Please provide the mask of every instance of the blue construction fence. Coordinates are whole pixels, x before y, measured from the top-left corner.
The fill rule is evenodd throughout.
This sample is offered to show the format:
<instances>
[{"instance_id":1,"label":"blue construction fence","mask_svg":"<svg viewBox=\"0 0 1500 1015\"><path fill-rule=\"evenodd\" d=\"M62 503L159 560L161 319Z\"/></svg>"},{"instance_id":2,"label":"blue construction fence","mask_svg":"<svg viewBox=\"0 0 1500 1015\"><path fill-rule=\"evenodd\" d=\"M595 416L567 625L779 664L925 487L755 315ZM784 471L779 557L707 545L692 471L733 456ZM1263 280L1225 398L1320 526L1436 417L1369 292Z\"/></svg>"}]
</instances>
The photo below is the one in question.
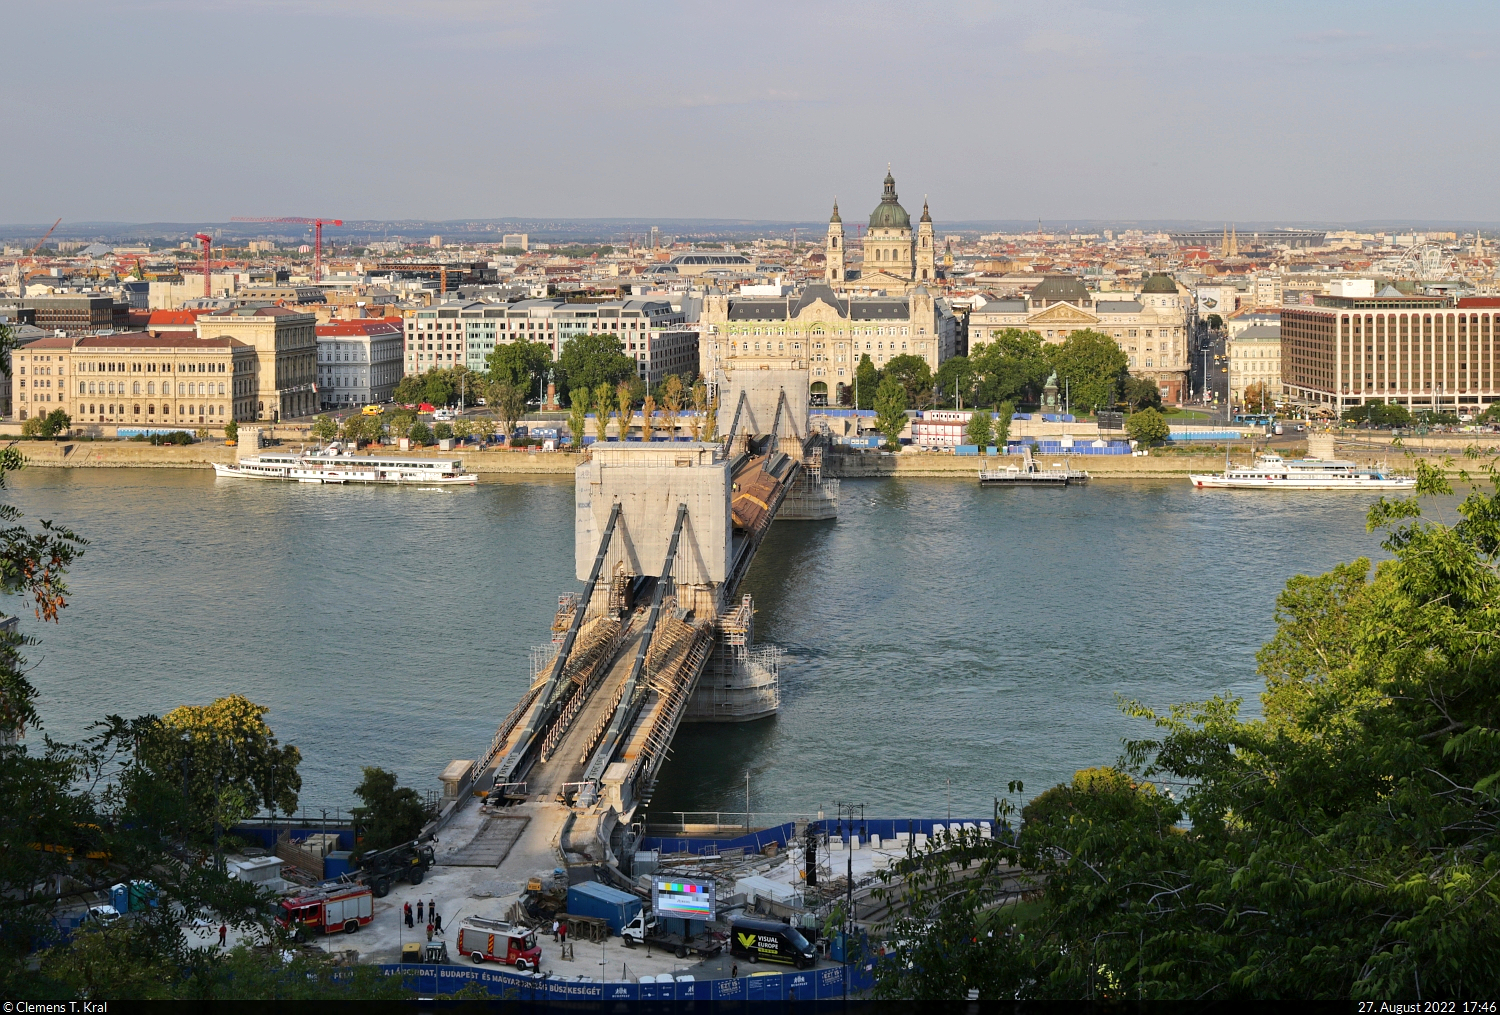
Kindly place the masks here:
<instances>
[{"instance_id":1,"label":"blue construction fence","mask_svg":"<svg viewBox=\"0 0 1500 1015\"><path fill-rule=\"evenodd\" d=\"M843 997L845 966L790 972L761 972L748 976L712 980L645 983L568 980L536 974L522 974L478 967L438 965L384 964L379 967L384 975L402 977L406 988L425 995L451 994L477 983L492 995L518 1001L574 1001L699 1000L710 1001L809 1000ZM874 959L868 957L850 967L849 988L851 994L866 991L874 986Z\"/></svg>"},{"instance_id":2,"label":"blue construction fence","mask_svg":"<svg viewBox=\"0 0 1500 1015\"><path fill-rule=\"evenodd\" d=\"M637 848L648 851L709 855L740 848L748 852L760 852L767 844L775 843L780 849L790 845L795 833L795 823L788 822L731 838L648 836L638 841ZM934 826L971 825L977 828L980 823L991 824L991 818L921 819L874 818L865 820L831 819L808 822L808 829L847 841L852 833L864 841L873 836L880 836L884 840L894 839L898 833L932 835Z\"/></svg>"},{"instance_id":3,"label":"blue construction fence","mask_svg":"<svg viewBox=\"0 0 1500 1015\"><path fill-rule=\"evenodd\" d=\"M1007 441L1005 454L1023 454L1022 445L1030 445L1034 454L1071 454L1122 455L1129 454L1131 450L1129 441L1117 440L1106 440L1099 442L1103 446L1096 446L1096 441L1084 439L1076 439L1069 445L1064 445L1060 439L1026 437Z\"/></svg>"}]
</instances>

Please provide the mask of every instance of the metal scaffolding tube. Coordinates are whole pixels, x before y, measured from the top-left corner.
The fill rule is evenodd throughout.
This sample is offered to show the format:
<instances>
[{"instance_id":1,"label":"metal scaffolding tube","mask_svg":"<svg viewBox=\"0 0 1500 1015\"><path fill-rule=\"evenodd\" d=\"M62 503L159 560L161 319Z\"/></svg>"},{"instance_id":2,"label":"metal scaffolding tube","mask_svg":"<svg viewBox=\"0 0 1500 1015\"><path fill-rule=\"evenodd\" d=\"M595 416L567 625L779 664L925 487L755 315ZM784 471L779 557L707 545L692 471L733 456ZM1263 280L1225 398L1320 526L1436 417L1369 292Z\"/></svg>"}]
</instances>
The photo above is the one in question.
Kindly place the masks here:
<instances>
[{"instance_id":1,"label":"metal scaffolding tube","mask_svg":"<svg viewBox=\"0 0 1500 1015\"><path fill-rule=\"evenodd\" d=\"M646 659L657 622L666 587L669 582L680 538L688 513L687 504L680 503L674 528L668 547L661 575L657 581L649 614L639 642L636 655L622 691L620 701L610 725L582 777L585 782L597 782L612 758L616 748L640 706L637 693L639 678Z\"/></svg>"},{"instance_id":2,"label":"metal scaffolding tube","mask_svg":"<svg viewBox=\"0 0 1500 1015\"><path fill-rule=\"evenodd\" d=\"M549 725L559 709L558 703L553 700L557 685L563 673L594 592L595 587L603 568L622 508L621 503L615 502L612 507L593 566L571 624L554 660L551 672L533 707L527 723L512 749L495 769L495 783L511 781L526 759L538 733Z\"/></svg>"}]
</instances>

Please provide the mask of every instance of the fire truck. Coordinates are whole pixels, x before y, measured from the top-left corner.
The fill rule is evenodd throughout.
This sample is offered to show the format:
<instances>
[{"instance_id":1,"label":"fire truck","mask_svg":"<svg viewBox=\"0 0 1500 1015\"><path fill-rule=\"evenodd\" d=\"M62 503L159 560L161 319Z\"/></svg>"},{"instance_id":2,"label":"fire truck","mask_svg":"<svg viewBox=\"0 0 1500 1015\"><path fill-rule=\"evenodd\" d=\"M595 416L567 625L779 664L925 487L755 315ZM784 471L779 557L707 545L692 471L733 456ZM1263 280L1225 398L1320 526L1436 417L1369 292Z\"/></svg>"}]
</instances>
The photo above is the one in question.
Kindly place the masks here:
<instances>
[{"instance_id":1,"label":"fire truck","mask_svg":"<svg viewBox=\"0 0 1500 1015\"><path fill-rule=\"evenodd\" d=\"M490 961L511 965L522 971L538 969L542 950L537 943L537 930L477 917L466 917L461 921L457 941L458 954L469 956L475 964Z\"/></svg>"},{"instance_id":2,"label":"fire truck","mask_svg":"<svg viewBox=\"0 0 1500 1015\"><path fill-rule=\"evenodd\" d=\"M304 894L282 900L276 918L283 928L306 933L329 934L341 930L347 933L353 933L373 920L373 894L369 886L361 884L338 884L310 890Z\"/></svg>"}]
</instances>

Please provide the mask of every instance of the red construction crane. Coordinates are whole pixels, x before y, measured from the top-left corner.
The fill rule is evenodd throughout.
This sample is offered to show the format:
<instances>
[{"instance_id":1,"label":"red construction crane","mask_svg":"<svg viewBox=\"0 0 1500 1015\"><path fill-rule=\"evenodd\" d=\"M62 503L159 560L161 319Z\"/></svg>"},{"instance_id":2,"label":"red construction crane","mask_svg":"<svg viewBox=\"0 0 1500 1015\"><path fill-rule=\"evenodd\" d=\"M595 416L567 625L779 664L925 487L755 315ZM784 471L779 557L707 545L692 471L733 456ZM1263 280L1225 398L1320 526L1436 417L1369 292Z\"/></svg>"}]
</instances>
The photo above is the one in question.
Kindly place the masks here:
<instances>
[{"instance_id":1,"label":"red construction crane","mask_svg":"<svg viewBox=\"0 0 1500 1015\"><path fill-rule=\"evenodd\" d=\"M45 242L52 234L60 223L62 218L58 218L54 223L31 250L29 256L34 258L37 253Z\"/></svg>"},{"instance_id":2,"label":"red construction crane","mask_svg":"<svg viewBox=\"0 0 1500 1015\"><path fill-rule=\"evenodd\" d=\"M212 238L204 233L198 233L193 236L202 244L204 260L203 265L204 287L204 298L211 297L211 252Z\"/></svg>"},{"instance_id":3,"label":"red construction crane","mask_svg":"<svg viewBox=\"0 0 1500 1015\"><path fill-rule=\"evenodd\" d=\"M315 255L313 277L315 281L321 281L321 233L324 225L342 226L343 220L333 219L298 217L232 217L231 222L284 223L311 224L315 229Z\"/></svg>"}]
</instances>

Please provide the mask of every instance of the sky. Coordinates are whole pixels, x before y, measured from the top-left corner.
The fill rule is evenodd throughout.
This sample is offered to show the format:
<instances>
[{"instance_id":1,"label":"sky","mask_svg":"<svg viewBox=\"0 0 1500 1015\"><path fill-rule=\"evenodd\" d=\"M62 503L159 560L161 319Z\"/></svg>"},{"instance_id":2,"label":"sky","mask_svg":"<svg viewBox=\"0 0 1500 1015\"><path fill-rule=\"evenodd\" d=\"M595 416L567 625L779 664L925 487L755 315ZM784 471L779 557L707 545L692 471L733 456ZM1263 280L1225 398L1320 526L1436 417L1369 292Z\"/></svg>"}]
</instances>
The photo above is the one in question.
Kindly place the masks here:
<instances>
[{"instance_id":1,"label":"sky","mask_svg":"<svg viewBox=\"0 0 1500 1015\"><path fill-rule=\"evenodd\" d=\"M1500 132L1495 109L1500 3L1431 3L965 2L493 2L470 0L144 0L1 4L7 42L0 70L0 133L9 144L0 182L0 223L225 221L236 215L320 215L347 219L650 218L825 219L836 196L848 222L874 208L888 163L908 210L929 198L934 220L1201 220L1211 222L1500 221Z\"/></svg>"}]
</instances>

